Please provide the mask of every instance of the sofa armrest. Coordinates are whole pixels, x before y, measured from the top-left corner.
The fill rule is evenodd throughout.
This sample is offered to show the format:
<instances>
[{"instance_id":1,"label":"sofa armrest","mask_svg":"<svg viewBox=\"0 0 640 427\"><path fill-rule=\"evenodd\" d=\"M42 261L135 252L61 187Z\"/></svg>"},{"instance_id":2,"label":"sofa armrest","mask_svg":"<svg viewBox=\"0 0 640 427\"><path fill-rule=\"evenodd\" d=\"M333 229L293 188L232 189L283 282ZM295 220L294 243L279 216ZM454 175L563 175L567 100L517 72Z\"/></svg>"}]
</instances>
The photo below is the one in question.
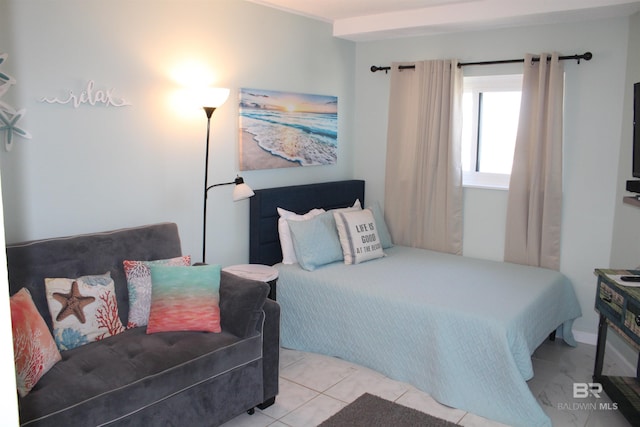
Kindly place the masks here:
<instances>
[{"instance_id":1,"label":"sofa armrest","mask_svg":"<svg viewBox=\"0 0 640 427\"><path fill-rule=\"evenodd\" d=\"M265 283L244 278L222 271L220 283L220 301L221 323L222 329L232 333L240 338L244 338L255 333L258 327L257 322L262 319L263 311L263 306L269 291L269 286Z\"/></svg>"},{"instance_id":2,"label":"sofa armrest","mask_svg":"<svg viewBox=\"0 0 640 427\"><path fill-rule=\"evenodd\" d=\"M275 401L275 397L278 393L279 367L280 337L280 307L277 302L267 298L263 308L265 315L265 319L263 331L263 374L264 400L263 404L258 407L264 409Z\"/></svg>"}]
</instances>

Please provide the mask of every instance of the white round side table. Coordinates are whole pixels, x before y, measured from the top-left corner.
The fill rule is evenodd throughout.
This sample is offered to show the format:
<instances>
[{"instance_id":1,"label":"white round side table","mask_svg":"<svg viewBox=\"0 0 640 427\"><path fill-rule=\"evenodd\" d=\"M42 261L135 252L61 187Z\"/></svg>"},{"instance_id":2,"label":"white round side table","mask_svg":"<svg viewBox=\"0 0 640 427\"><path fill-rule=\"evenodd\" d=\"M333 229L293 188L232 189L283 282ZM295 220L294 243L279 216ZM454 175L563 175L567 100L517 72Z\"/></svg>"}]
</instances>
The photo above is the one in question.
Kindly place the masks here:
<instances>
[{"instance_id":1,"label":"white round side table","mask_svg":"<svg viewBox=\"0 0 640 427\"><path fill-rule=\"evenodd\" d=\"M270 286L269 298L275 301L276 299L276 288L278 276L278 270L271 266L259 264L237 264L239 265L234 265L223 268L223 270L241 277L253 280L265 282Z\"/></svg>"}]
</instances>

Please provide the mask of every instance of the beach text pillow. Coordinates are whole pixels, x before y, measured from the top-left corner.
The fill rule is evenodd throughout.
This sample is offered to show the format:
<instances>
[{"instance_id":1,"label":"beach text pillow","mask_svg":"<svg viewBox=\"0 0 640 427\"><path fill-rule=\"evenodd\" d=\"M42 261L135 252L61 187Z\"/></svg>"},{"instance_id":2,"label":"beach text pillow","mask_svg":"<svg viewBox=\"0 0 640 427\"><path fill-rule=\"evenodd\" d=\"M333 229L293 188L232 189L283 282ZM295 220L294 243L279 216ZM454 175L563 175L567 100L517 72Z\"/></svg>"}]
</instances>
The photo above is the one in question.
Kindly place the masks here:
<instances>
[{"instance_id":1,"label":"beach text pillow","mask_svg":"<svg viewBox=\"0 0 640 427\"><path fill-rule=\"evenodd\" d=\"M53 324L53 336L60 351L67 350L123 332L124 328L119 317L114 283L109 272L102 275L89 275L73 279L69 278L45 278L45 284L47 300Z\"/></svg>"},{"instance_id":2,"label":"beach text pillow","mask_svg":"<svg viewBox=\"0 0 640 427\"><path fill-rule=\"evenodd\" d=\"M335 212L334 216L343 253L345 264L356 264L365 261L382 257L384 254L378 233L376 223L372 211L368 209L364 209L359 211L345 212Z\"/></svg>"}]
</instances>

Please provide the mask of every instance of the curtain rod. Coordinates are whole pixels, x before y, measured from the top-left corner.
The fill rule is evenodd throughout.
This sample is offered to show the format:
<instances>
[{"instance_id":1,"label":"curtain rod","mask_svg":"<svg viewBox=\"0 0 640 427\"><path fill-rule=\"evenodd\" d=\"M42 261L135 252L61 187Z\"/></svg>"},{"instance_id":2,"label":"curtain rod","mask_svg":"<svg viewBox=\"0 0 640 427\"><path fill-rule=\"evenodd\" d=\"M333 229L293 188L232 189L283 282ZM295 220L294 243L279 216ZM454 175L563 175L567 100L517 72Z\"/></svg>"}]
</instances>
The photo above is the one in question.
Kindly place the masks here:
<instances>
[{"instance_id":1,"label":"curtain rod","mask_svg":"<svg viewBox=\"0 0 640 427\"><path fill-rule=\"evenodd\" d=\"M481 65L488 65L512 63L522 63L526 60L523 58L518 59L500 60L473 62L462 62L457 64L458 68L466 66ZM586 52L581 55L575 55L559 56L559 60L576 60L579 65L582 59L587 61L591 60L593 56L591 52ZM374 65L370 67L371 72L384 71L387 73L392 68L389 66L382 67ZM414 69L416 65L401 65L397 68L401 70L406 69ZM539 56L532 59L535 63L540 60ZM547 57L548 61L551 57Z\"/></svg>"}]
</instances>

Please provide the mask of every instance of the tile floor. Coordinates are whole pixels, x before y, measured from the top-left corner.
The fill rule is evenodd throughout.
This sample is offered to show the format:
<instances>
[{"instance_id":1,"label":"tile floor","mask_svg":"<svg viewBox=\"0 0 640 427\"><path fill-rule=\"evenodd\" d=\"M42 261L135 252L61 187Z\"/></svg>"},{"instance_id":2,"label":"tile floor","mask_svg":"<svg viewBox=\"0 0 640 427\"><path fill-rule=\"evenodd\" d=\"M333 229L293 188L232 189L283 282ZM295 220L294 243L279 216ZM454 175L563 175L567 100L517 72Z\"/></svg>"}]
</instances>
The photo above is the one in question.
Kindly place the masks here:
<instances>
[{"instance_id":1,"label":"tile floor","mask_svg":"<svg viewBox=\"0 0 640 427\"><path fill-rule=\"evenodd\" d=\"M223 427L261 427L265 426L282 427L307 427L317 425L366 392L394 401L464 426L475 427L491 426L496 427L505 425L466 412L441 405L425 393L408 384L395 381L367 368L332 357L292 350L281 349L280 392L274 405L262 411L258 410L252 415L243 414L226 423ZM573 382L590 382L594 364L595 346L579 343L578 348L571 348L558 340L545 342L533 355L534 377L529 383L530 388L555 426L608 427L626 427L631 426L618 411L599 409L590 411L585 409L593 405L585 405L586 399L572 399ZM635 375L629 368L612 362L608 353L605 362L605 373ZM596 404L612 402L604 395Z\"/></svg>"}]
</instances>

